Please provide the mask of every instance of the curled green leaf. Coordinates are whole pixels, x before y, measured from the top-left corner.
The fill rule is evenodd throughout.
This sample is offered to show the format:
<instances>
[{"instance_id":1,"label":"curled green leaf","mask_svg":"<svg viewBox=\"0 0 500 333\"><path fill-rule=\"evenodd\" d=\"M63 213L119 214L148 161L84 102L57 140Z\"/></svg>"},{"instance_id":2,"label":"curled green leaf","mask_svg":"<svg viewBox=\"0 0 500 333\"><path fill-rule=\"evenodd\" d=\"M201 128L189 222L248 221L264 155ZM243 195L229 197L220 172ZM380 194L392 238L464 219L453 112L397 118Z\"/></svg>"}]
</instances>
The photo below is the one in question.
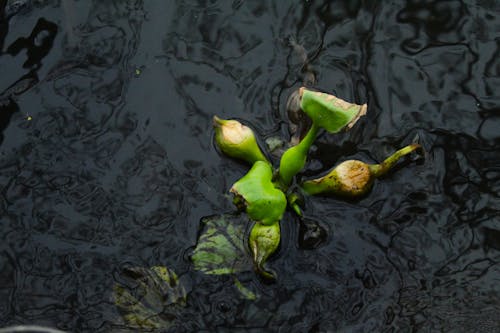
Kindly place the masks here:
<instances>
[{"instance_id":1,"label":"curled green leaf","mask_svg":"<svg viewBox=\"0 0 500 333\"><path fill-rule=\"evenodd\" d=\"M235 120L227 120L221 119L214 115L213 122L215 130L215 141L222 152L231 157L246 161L252 164L257 161L267 161L267 160L257 143L255 136L252 130L248 127Z\"/></svg>"},{"instance_id":2,"label":"curled green leaf","mask_svg":"<svg viewBox=\"0 0 500 333\"><path fill-rule=\"evenodd\" d=\"M280 241L280 226L278 222L271 225L263 225L258 222L254 224L249 237L249 243L253 256L254 266L257 273L267 280L276 280L276 273L265 268L265 264L270 255L272 255L278 248Z\"/></svg>"},{"instance_id":3,"label":"curled green leaf","mask_svg":"<svg viewBox=\"0 0 500 333\"><path fill-rule=\"evenodd\" d=\"M301 108L312 120L315 125L324 129L330 133L336 133L346 128L351 128L361 116L365 115L367 110L367 104L360 105L347 102L333 95L319 92L311 91L301 87L299 94L301 95Z\"/></svg>"},{"instance_id":4,"label":"curled green leaf","mask_svg":"<svg viewBox=\"0 0 500 333\"><path fill-rule=\"evenodd\" d=\"M243 207L250 218L265 225L274 224L280 220L286 208L287 202L286 197L282 191L276 188L272 181L272 169L269 163L257 161L248 173L234 184L230 190L235 196L235 205Z\"/></svg>"}]
</instances>

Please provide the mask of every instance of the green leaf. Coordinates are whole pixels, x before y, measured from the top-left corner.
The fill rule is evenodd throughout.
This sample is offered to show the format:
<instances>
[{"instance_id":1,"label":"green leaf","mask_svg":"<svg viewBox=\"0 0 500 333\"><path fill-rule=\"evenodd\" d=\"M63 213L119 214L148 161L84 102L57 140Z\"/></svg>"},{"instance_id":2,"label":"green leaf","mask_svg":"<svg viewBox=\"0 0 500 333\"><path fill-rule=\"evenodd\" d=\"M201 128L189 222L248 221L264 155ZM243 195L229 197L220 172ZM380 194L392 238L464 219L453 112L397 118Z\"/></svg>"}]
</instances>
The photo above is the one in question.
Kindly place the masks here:
<instances>
[{"instance_id":1,"label":"green leaf","mask_svg":"<svg viewBox=\"0 0 500 333\"><path fill-rule=\"evenodd\" d=\"M237 289L243 297L244 299L251 300L253 301L257 299L257 297L255 293L246 287L235 277L234 278L234 283Z\"/></svg>"},{"instance_id":2,"label":"green leaf","mask_svg":"<svg viewBox=\"0 0 500 333\"><path fill-rule=\"evenodd\" d=\"M244 216L231 214L224 214L205 217L201 220L202 230L196 246L191 257L195 269L206 274L216 275L236 273L244 271L252 271L252 265L246 247L244 239L248 221Z\"/></svg>"},{"instance_id":3,"label":"green leaf","mask_svg":"<svg viewBox=\"0 0 500 333\"><path fill-rule=\"evenodd\" d=\"M263 225L259 223L255 223L251 231L249 238L249 244L253 255L253 259L256 271L264 278L270 280L276 280L276 273L265 268L265 264L267 260L278 248L280 241L280 226L278 222L271 225Z\"/></svg>"},{"instance_id":4,"label":"green leaf","mask_svg":"<svg viewBox=\"0 0 500 333\"><path fill-rule=\"evenodd\" d=\"M246 161L252 164L256 161L268 161L258 145L255 135L252 129L235 120L227 120L221 119L214 115L213 122L215 133L215 140L218 147L227 155L231 157Z\"/></svg>"},{"instance_id":5,"label":"green leaf","mask_svg":"<svg viewBox=\"0 0 500 333\"><path fill-rule=\"evenodd\" d=\"M121 282L114 285L113 292L114 300L127 326L134 330L151 330L160 328L164 329L170 327L175 317L176 310L180 306L185 305L186 299L186 293L184 287L179 283L177 275L166 267L160 266L155 266L150 268L136 267L126 268L120 278Z\"/></svg>"},{"instance_id":6,"label":"green leaf","mask_svg":"<svg viewBox=\"0 0 500 333\"><path fill-rule=\"evenodd\" d=\"M366 104L360 105L347 102L335 96L329 94L307 90L308 89L301 88L300 93L302 97L301 100L301 109L312 119L313 123L331 133L336 133L347 127L352 127L357 120L366 113L367 106Z\"/></svg>"},{"instance_id":7,"label":"green leaf","mask_svg":"<svg viewBox=\"0 0 500 333\"><path fill-rule=\"evenodd\" d=\"M268 162L257 161L253 166L249 172L232 186L231 192L235 194L235 202L243 204L248 215L254 221L260 222L265 225L270 225L276 223L281 219L286 207L287 203L285 194L280 190L276 188L272 182L272 168Z\"/></svg>"}]
</instances>

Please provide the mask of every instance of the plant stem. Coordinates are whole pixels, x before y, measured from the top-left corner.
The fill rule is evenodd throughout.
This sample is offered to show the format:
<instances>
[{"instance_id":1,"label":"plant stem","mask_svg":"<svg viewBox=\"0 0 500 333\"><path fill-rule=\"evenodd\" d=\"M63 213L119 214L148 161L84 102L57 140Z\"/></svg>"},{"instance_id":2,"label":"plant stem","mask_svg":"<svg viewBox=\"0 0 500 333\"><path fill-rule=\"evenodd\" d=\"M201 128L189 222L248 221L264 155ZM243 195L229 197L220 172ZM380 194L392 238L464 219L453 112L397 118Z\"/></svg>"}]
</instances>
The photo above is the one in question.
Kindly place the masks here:
<instances>
[{"instance_id":1,"label":"plant stem","mask_svg":"<svg viewBox=\"0 0 500 333\"><path fill-rule=\"evenodd\" d=\"M315 140L320 128L313 123L310 129L306 135L299 144L295 146L290 148L285 152L281 158L280 162L279 173L279 179L281 183L280 189L287 188L290 184L292 179L296 174L302 170L306 162L307 153L309 149Z\"/></svg>"},{"instance_id":2,"label":"plant stem","mask_svg":"<svg viewBox=\"0 0 500 333\"><path fill-rule=\"evenodd\" d=\"M370 165L370 170L373 175L378 178L384 175L393 168L396 163L403 157L408 154L416 150L420 150L422 149L421 145L417 144L411 144L397 151L393 154L387 158L380 164Z\"/></svg>"},{"instance_id":3,"label":"plant stem","mask_svg":"<svg viewBox=\"0 0 500 333\"><path fill-rule=\"evenodd\" d=\"M316 138L320 128L316 125L313 123L310 129L306 135L300 143L298 144L304 152L304 154L308 154L307 153Z\"/></svg>"}]
</instances>

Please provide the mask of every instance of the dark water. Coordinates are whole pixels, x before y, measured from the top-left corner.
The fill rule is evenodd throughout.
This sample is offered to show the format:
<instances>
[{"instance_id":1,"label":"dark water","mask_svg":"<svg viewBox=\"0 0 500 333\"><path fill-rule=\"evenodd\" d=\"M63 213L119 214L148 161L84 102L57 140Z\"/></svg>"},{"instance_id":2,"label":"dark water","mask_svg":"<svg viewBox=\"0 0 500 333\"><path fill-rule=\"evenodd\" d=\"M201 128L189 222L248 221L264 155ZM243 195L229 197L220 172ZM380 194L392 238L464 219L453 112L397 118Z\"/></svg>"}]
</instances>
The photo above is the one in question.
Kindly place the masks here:
<instances>
[{"instance_id":1,"label":"dark water","mask_svg":"<svg viewBox=\"0 0 500 333\"><path fill-rule=\"evenodd\" d=\"M500 332L500 3L491 0L463 1L149 1L3 0L0 7L0 325L39 324L75 332L118 332L125 329L111 296L112 287L123 267L165 265L179 274L188 292L187 306L175 313L172 331L279 332ZM282 222L282 244L270 263L280 276L276 284L264 284L252 273L239 278L259 296L255 302L243 299L228 276L207 276L193 271L188 254L196 240L201 217L234 210L226 191L248 168L218 154L212 143L211 115L247 120L263 138L289 136L285 106L289 94L314 75L314 87L357 103L369 103L368 115L349 134L320 136L304 175L310 176L331 168L337 161L349 158L379 161L398 148L418 139L427 152L425 163L412 162L376 184L371 194L360 202L345 202L329 198L307 198L305 212L309 222L326 230L324 238L302 241L298 221L288 212Z\"/></svg>"}]
</instances>

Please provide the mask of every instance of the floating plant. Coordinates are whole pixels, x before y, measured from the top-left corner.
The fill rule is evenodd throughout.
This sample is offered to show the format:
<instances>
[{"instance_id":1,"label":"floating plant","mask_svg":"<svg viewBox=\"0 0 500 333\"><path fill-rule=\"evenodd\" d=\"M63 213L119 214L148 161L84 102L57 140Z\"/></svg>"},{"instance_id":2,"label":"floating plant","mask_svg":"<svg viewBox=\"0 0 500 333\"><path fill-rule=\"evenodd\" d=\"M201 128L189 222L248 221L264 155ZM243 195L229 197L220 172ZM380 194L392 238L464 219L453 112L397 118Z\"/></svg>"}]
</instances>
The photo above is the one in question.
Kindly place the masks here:
<instances>
[{"instance_id":1,"label":"floating plant","mask_svg":"<svg viewBox=\"0 0 500 333\"><path fill-rule=\"evenodd\" d=\"M278 275L266 266L267 259L278 249L281 240L280 223L288 205L301 219L301 232L309 248L316 248L318 239L309 235L324 235L324 229L313 221L302 216L301 201L302 195L332 195L345 198L359 198L369 193L376 179L388 173L401 158L421 148L419 144L412 144L399 150L379 164L369 164L356 160L343 161L322 177L294 184L294 178L305 166L308 151L322 129L332 134L351 128L366 111L368 106L349 103L331 95L301 88L293 97L296 104L294 111L296 119L304 119L308 127L300 129L304 132L293 138L291 147L282 154L278 167L274 168L260 147L251 128L235 120L225 120L214 116L215 140L218 148L226 155L249 164L251 168L243 177L233 184L230 190L237 212L201 218L201 229L197 243L191 254L194 269L208 275L232 274L235 286L240 296L253 301L258 296L238 280L235 275L252 269L265 281L274 281ZM155 266L150 268L132 267L124 270L114 288L114 301L122 315L123 322L130 327L141 331L172 327L177 319L178 309L186 304L186 292L176 273L163 266ZM308 224L312 229L302 230Z\"/></svg>"},{"instance_id":2,"label":"floating plant","mask_svg":"<svg viewBox=\"0 0 500 333\"><path fill-rule=\"evenodd\" d=\"M366 114L367 106L350 103L332 95L301 88L293 97L296 104L294 112L297 119L306 118L309 127L301 139L282 154L278 168L274 168L258 144L254 132L247 126L236 120L223 120L214 115L215 141L219 149L228 156L251 164L251 169L231 187L230 192L234 194L233 202L238 210L243 213L252 225L245 241L246 230L240 219L238 223L230 223L237 215L223 215L214 219L204 220L204 228L191 257L195 268L207 274L233 274L245 270L245 265L251 261L255 272L268 281L277 278L276 273L266 267L266 260L279 248L280 238L280 221L288 205L291 209L302 218L302 211L299 203L301 194L291 190L294 178L305 166L308 152L321 130L333 134L352 128L359 119ZM292 188L301 188L300 192L309 195L324 194L347 198L357 198L366 195L373 186L375 179L384 175L391 170L402 157L422 148L417 144L412 144L399 150L381 163L372 165L356 160L348 160L338 165L323 177L302 182ZM247 249L251 250L251 259L247 259Z\"/></svg>"}]
</instances>

